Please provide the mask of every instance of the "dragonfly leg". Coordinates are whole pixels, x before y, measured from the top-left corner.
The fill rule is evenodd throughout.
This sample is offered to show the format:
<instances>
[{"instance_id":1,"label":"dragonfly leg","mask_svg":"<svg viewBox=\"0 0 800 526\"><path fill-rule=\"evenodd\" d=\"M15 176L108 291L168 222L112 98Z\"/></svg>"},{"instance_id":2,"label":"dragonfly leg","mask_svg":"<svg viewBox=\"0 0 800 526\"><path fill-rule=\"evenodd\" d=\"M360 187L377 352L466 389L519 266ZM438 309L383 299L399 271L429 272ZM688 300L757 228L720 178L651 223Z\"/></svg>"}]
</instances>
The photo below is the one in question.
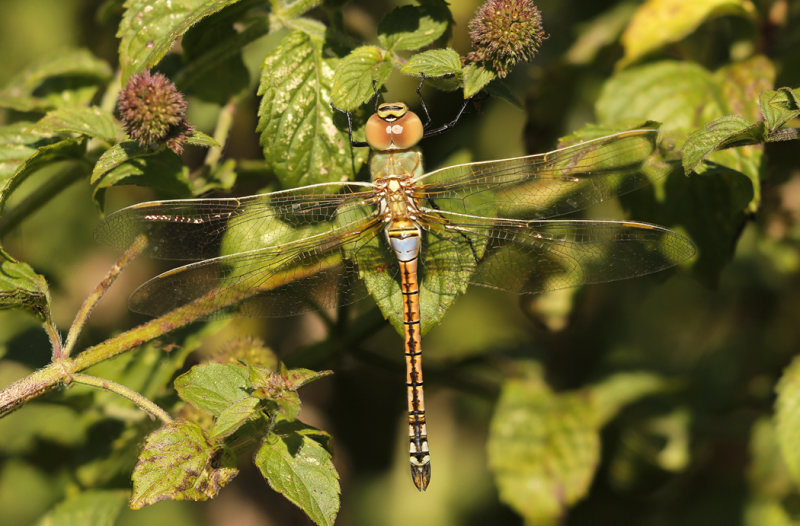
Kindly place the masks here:
<instances>
[{"instance_id":1,"label":"dragonfly leg","mask_svg":"<svg viewBox=\"0 0 800 526\"><path fill-rule=\"evenodd\" d=\"M432 120L430 116L429 111L421 94L421 90L424 83L427 77L424 73L421 73L421 79L416 91L422 107L425 114L426 119L423 125L423 129L427 129L430 125Z\"/></svg>"},{"instance_id":2,"label":"dragonfly leg","mask_svg":"<svg viewBox=\"0 0 800 526\"><path fill-rule=\"evenodd\" d=\"M454 127L459 121L468 105L472 100L470 97L469 99L465 99L462 105L454 119L447 123L435 129L426 131L422 137L425 138L443 133L448 130Z\"/></svg>"},{"instance_id":3,"label":"dragonfly leg","mask_svg":"<svg viewBox=\"0 0 800 526\"><path fill-rule=\"evenodd\" d=\"M331 108L345 115L347 120L348 126L348 130L349 140L352 147L367 147L370 145L364 141L355 141L353 138L353 134L351 116L351 112L349 111L343 110L337 107L331 101L330 104Z\"/></svg>"}]
</instances>

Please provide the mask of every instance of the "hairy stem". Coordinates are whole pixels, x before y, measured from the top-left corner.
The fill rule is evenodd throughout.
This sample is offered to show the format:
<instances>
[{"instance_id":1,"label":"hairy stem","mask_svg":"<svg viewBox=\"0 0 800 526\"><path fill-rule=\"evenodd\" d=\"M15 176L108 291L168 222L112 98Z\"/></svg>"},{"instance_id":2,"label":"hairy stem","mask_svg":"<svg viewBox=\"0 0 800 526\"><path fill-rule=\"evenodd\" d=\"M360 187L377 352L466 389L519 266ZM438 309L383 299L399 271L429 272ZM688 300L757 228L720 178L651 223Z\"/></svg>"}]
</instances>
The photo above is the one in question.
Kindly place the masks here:
<instances>
[{"instance_id":1,"label":"hairy stem","mask_svg":"<svg viewBox=\"0 0 800 526\"><path fill-rule=\"evenodd\" d=\"M72 375L71 380L76 383L82 384L110 391L130 400L140 408L153 417L159 419L165 424L170 424L173 420L170 415L156 404L137 392L125 386L112 381L84 374L77 373Z\"/></svg>"}]
</instances>

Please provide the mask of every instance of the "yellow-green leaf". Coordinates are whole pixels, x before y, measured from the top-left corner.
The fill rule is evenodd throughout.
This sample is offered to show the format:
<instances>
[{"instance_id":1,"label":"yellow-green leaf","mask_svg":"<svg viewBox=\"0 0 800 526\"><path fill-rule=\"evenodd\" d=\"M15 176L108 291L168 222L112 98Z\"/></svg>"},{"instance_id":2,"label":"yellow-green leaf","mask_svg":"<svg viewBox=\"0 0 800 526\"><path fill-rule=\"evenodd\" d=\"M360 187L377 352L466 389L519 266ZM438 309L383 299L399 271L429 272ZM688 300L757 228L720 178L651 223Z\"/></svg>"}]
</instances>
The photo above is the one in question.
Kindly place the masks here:
<instances>
[{"instance_id":1,"label":"yellow-green leaf","mask_svg":"<svg viewBox=\"0 0 800 526\"><path fill-rule=\"evenodd\" d=\"M666 45L679 41L691 33L703 23L713 18L728 15L736 15L756 20L756 9L751 0L649 0L642 4L633 16L621 39L624 47L624 56L620 62L620 66L625 66Z\"/></svg>"}]
</instances>

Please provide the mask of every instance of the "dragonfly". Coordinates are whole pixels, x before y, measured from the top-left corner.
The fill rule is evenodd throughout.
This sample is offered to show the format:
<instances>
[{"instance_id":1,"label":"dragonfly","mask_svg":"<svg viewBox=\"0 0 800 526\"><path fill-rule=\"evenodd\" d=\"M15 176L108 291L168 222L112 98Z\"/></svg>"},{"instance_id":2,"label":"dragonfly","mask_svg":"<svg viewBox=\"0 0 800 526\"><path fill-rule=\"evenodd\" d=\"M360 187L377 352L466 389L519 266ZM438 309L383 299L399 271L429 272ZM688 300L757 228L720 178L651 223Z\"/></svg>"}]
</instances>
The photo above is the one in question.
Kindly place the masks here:
<instances>
[{"instance_id":1,"label":"dragonfly","mask_svg":"<svg viewBox=\"0 0 800 526\"><path fill-rule=\"evenodd\" d=\"M696 249L690 240L669 229L645 222L559 218L650 183L645 169L656 151L657 129L647 127L623 131L540 154L451 166L425 173L419 140L445 128L433 130L403 103L381 103L365 125L365 142L354 141L348 113L349 138L354 146L369 146L371 181L331 182L237 198L203 198L144 202L112 213L97 227L97 240L124 249L139 235L146 235L150 255L182 264L149 280L131 294L129 308L156 317L198 301L210 300L219 306L247 315L288 316L315 308L331 308L372 295L390 319L401 320L405 354L410 468L413 482L421 492L429 486L431 471L423 387L421 338L426 326L427 304L440 309L472 284L522 295L640 276L665 269L691 258Z\"/></svg>"}]
</instances>

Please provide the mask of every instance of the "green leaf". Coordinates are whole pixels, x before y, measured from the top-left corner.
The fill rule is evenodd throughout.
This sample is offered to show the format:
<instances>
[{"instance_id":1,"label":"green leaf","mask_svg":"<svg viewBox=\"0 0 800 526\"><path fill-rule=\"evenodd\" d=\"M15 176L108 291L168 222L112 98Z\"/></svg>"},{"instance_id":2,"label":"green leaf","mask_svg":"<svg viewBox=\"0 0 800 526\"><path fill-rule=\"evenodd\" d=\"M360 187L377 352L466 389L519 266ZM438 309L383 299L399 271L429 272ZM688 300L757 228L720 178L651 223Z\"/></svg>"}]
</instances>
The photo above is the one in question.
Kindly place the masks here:
<instances>
[{"instance_id":1,"label":"green leaf","mask_svg":"<svg viewBox=\"0 0 800 526\"><path fill-rule=\"evenodd\" d=\"M50 111L29 129L33 133L58 135L67 134L77 134L100 139L110 143L118 142L125 134L112 115L96 107L69 106Z\"/></svg>"},{"instance_id":2,"label":"green leaf","mask_svg":"<svg viewBox=\"0 0 800 526\"><path fill-rule=\"evenodd\" d=\"M779 443L777 430L771 418L765 416L760 418L753 424L750 436L749 452L750 464L747 470L747 477L751 495L765 499L773 499L778 501L796 494L796 489L785 463Z\"/></svg>"},{"instance_id":3,"label":"green leaf","mask_svg":"<svg viewBox=\"0 0 800 526\"><path fill-rule=\"evenodd\" d=\"M195 130L192 134L187 137L186 144L189 144L197 146L210 147L221 147L221 145L213 138L202 132Z\"/></svg>"},{"instance_id":4,"label":"green leaf","mask_svg":"<svg viewBox=\"0 0 800 526\"><path fill-rule=\"evenodd\" d=\"M380 49L374 46L362 46L355 49L338 63L333 77L332 100L333 104L345 111L353 110L374 96L374 89L379 89L388 78L392 70L392 64L389 56Z\"/></svg>"},{"instance_id":5,"label":"green leaf","mask_svg":"<svg viewBox=\"0 0 800 526\"><path fill-rule=\"evenodd\" d=\"M664 46L679 41L696 30L703 23L714 18L727 15L742 16L755 21L757 16L756 8L750 0L697 0L689 2L682 0L649 0L640 6L632 18L621 39L624 49L624 56L620 63L621 68Z\"/></svg>"},{"instance_id":6,"label":"green leaf","mask_svg":"<svg viewBox=\"0 0 800 526\"><path fill-rule=\"evenodd\" d=\"M65 448L77 446L86 440L86 428L81 422L81 416L79 412L69 406L44 403L27 404L24 410L14 412L0 419L0 450L4 455L13 456L35 453L37 442L39 441Z\"/></svg>"},{"instance_id":7,"label":"green leaf","mask_svg":"<svg viewBox=\"0 0 800 526\"><path fill-rule=\"evenodd\" d=\"M244 366L229 364L208 363L195 366L175 379L174 386L179 396L184 400L218 417L232 404L250 397L249 390L248 370Z\"/></svg>"},{"instance_id":8,"label":"green leaf","mask_svg":"<svg viewBox=\"0 0 800 526\"><path fill-rule=\"evenodd\" d=\"M125 505L127 498L127 491L112 491L88 490L83 492L71 495L59 503L46 515L39 520L37 526L114 526Z\"/></svg>"},{"instance_id":9,"label":"green leaf","mask_svg":"<svg viewBox=\"0 0 800 526\"><path fill-rule=\"evenodd\" d=\"M682 162L685 174L689 175L692 171L698 171L698 165L713 152L733 146L739 146L749 144L760 144L764 139L763 123L752 123L747 120L737 116L730 115L716 120L693 132L687 139L682 149Z\"/></svg>"},{"instance_id":10,"label":"green leaf","mask_svg":"<svg viewBox=\"0 0 800 526\"><path fill-rule=\"evenodd\" d=\"M602 12L594 18L578 26L578 36L565 55L566 61L571 64L584 66L590 64L600 52L603 49L616 43L620 35L628 24L631 17L637 7L636 3L622 2Z\"/></svg>"},{"instance_id":11,"label":"green leaf","mask_svg":"<svg viewBox=\"0 0 800 526\"><path fill-rule=\"evenodd\" d=\"M276 15L277 15L284 19L288 19L295 18L312 9L321 3L321 0L273 0L271 4Z\"/></svg>"},{"instance_id":12,"label":"green leaf","mask_svg":"<svg viewBox=\"0 0 800 526\"><path fill-rule=\"evenodd\" d=\"M88 104L94 96L100 86L111 78L111 69L107 63L97 58L87 50L67 50L41 63L35 64L19 73L0 92L0 106L20 111L44 111L63 106L76 106Z\"/></svg>"},{"instance_id":13,"label":"green leaf","mask_svg":"<svg viewBox=\"0 0 800 526\"><path fill-rule=\"evenodd\" d=\"M452 18L446 3L442 0L420 0L418 6L412 5L397 7L386 15L380 22L378 26L378 38L381 45L391 51L410 50L418 49L432 43L446 32L452 22Z\"/></svg>"},{"instance_id":14,"label":"green leaf","mask_svg":"<svg viewBox=\"0 0 800 526\"><path fill-rule=\"evenodd\" d=\"M176 84L181 90L201 99L224 106L230 98L247 89L250 83L250 77L242 56L242 48L269 32L268 19L264 17L246 18L246 11L252 6L247 2L239 2L207 17L192 27L184 36L181 41L185 65L175 77Z\"/></svg>"},{"instance_id":15,"label":"green leaf","mask_svg":"<svg viewBox=\"0 0 800 526\"><path fill-rule=\"evenodd\" d=\"M18 165L14 173L4 179L0 179L0 211L4 207L9 195L29 176L46 166L60 161L81 159L85 151L85 143L79 139L66 139L51 143L39 143L35 152Z\"/></svg>"},{"instance_id":16,"label":"green leaf","mask_svg":"<svg viewBox=\"0 0 800 526\"><path fill-rule=\"evenodd\" d=\"M132 75L153 67L161 60L177 39L203 18L210 15L240 0L171 0L167 2L160 0L126 0L125 9L117 35L120 39L119 53L123 84Z\"/></svg>"},{"instance_id":17,"label":"green leaf","mask_svg":"<svg viewBox=\"0 0 800 526\"><path fill-rule=\"evenodd\" d=\"M792 90L789 88L784 87L774 91L765 91L760 95L761 109L767 128L770 132L774 132L781 128L788 122L800 116L800 90Z\"/></svg>"},{"instance_id":18,"label":"green leaf","mask_svg":"<svg viewBox=\"0 0 800 526\"><path fill-rule=\"evenodd\" d=\"M255 463L269 484L271 488L280 493L303 510L316 524L327 526L333 525L339 509L339 499L340 489L337 472L334 467L330 453L319 443L303 432L306 427L299 424L286 424L277 426L275 432L269 435L256 454Z\"/></svg>"},{"instance_id":19,"label":"green leaf","mask_svg":"<svg viewBox=\"0 0 800 526\"><path fill-rule=\"evenodd\" d=\"M294 32L283 39L278 47L265 59L259 90L261 98L258 129L265 157L284 186L288 188L322 182L352 180L369 154L364 148L352 150L346 129L341 130L333 123L334 111L330 105L332 79L336 60L323 58L322 43L301 32Z\"/></svg>"},{"instance_id":20,"label":"green leaf","mask_svg":"<svg viewBox=\"0 0 800 526\"><path fill-rule=\"evenodd\" d=\"M763 55L755 55L747 59L735 62L719 69L714 74L714 78L721 84L722 94L727 106L727 111L754 122L762 120L761 109L758 98L754 95L773 89L777 73L774 62L769 58Z\"/></svg>"},{"instance_id":21,"label":"green leaf","mask_svg":"<svg viewBox=\"0 0 800 526\"><path fill-rule=\"evenodd\" d=\"M148 437L133 473L133 488L129 504L132 509L139 509L163 500L189 500L200 501L215 497L218 493L238 472L235 467L225 466L219 467L215 465L220 448L210 442L198 425L186 422L173 422L151 433Z\"/></svg>"},{"instance_id":22,"label":"green leaf","mask_svg":"<svg viewBox=\"0 0 800 526\"><path fill-rule=\"evenodd\" d=\"M510 380L504 383L492 419L487 447L490 466L494 474L501 501L508 505L532 524L547 523L563 516L565 509L586 495L599 462L600 440L595 419L583 397L573 394L555 394L546 386L538 371L529 371L524 378Z\"/></svg>"},{"instance_id":23,"label":"green leaf","mask_svg":"<svg viewBox=\"0 0 800 526\"><path fill-rule=\"evenodd\" d=\"M424 73L426 76L437 77L447 75L453 75L460 76L462 71L462 66L460 57L457 52L449 48L429 50L419 53L411 57L402 68L402 72L409 75L414 75L418 76Z\"/></svg>"},{"instance_id":24,"label":"green leaf","mask_svg":"<svg viewBox=\"0 0 800 526\"><path fill-rule=\"evenodd\" d=\"M792 478L796 485L800 485L800 449L798 445L800 441L800 357L795 357L783 373L776 387L777 397L775 403L775 421L777 440L785 463Z\"/></svg>"},{"instance_id":25,"label":"green leaf","mask_svg":"<svg viewBox=\"0 0 800 526\"><path fill-rule=\"evenodd\" d=\"M248 421L250 418L258 413L257 409L260 402L259 398L249 397L231 403L228 407L224 408L218 416L210 433L211 438L219 438L228 436L232 434Z\"/></svg>"},{"instance_id":26,"label":"green leaf","mask_svg":"<svg viewBox=\"0 0 800 526\"><path fill-rule=\"evenodd\" d=\"M0 181L4 181L12 175L26 159L30 158L37 152L36 145L37 141L46 143L39 134L30 133L30 127L34 124L24 121L0 127Z\"/></svg>"},{"instance_id":27,"label":"green leaf","mask_svg":"<svg viewBox=\"0 0 800 526\"><path fill-rule=\"evenodd\" d=\"M286 387L291 390L296 390L312 382L333 374L333 371L328 370L318 371L309 370L309 369L298 368L286 371L283 375L285 377Z\"/></svg>"},{"instance_id":28,"label":"green leaf","mask_svg":"<svg viewBox=\"0 0 800 526\"><path fill-rule=\"evenodd\" d=\"M90 181L93 186L94 199L101 201L105 190L113 186L126 185L142 185L159 190L170 196L183 197L192 193L188 169L175 154L165 148L155 151L141 147L133 141L127 141L117 144L106 150L94 166Z\"/></svg>"},{"instance_id":29,"label":"green leaf","mask_svg":"<svg viewBox=\"0 0 800 526\"><path fill-rule=\"evenodd\" d=\"M668 384L663 377L648 372L638 371L634 372L619 373L608 377L584 390L587 395L593 414L593 419L600 427L612 419L627 405L647 396L664 391L668 388Z\"/></svg>"},{"instance_id":30,"label":"green leaf","mask_svg":"<svg viewBox=\"0 0 800 526\"><path fill-rule=\"evenodd\" d=\"M479 92L496 77L495 73L483 67L476 64L469 64L463 68L464 82L464 97L469 98L475 95Z\"/></svg>"}]
</instances>

